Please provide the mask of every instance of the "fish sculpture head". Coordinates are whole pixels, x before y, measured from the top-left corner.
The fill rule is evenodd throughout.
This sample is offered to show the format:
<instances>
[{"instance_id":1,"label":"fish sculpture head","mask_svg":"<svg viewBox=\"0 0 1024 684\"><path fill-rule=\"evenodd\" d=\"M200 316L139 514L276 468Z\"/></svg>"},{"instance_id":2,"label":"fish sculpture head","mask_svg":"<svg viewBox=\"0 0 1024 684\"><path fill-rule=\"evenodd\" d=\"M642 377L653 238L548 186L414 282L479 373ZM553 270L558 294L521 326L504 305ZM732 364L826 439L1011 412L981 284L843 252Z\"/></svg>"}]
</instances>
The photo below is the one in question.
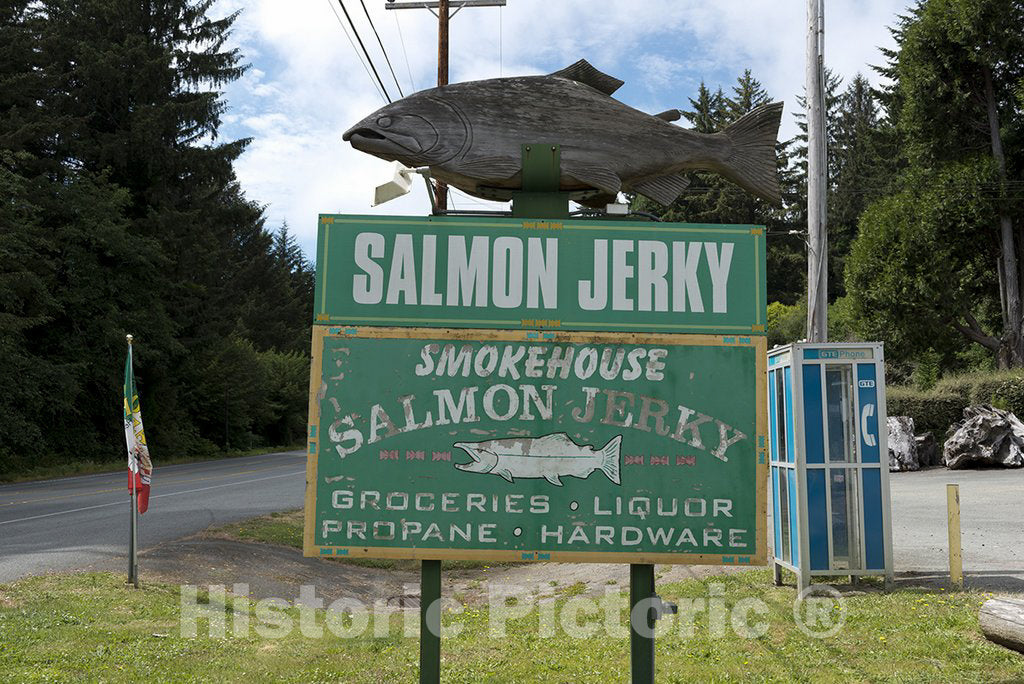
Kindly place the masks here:
<instances>
[{"instance_id":1,"label":"fish sculpture head","mask_svg":"<svg viewBox=\"0 0 1024 684\"><path fill-rule=\"evenodd\" d=\"M468 121L454 105L430 95L425 90L383 107L356 124L343 134L343 140L349 142L356 149L389 161L398 161L409 167L441 165L464 152L471 139Z\"/></svg>"},{"instance_id":2,"label":"fish sculpture head","mask_svg":"<svg viewBox=\"0 0 1024 684\"><path fill-rule=\"evenodd\" d=\"M456 468L465 472L486 473L491 471L498 463L498 456L495 452L467 443L455 443L453 446L464 450L474 461L464 464L455 464Z\"/></svg>"}]
</instances>

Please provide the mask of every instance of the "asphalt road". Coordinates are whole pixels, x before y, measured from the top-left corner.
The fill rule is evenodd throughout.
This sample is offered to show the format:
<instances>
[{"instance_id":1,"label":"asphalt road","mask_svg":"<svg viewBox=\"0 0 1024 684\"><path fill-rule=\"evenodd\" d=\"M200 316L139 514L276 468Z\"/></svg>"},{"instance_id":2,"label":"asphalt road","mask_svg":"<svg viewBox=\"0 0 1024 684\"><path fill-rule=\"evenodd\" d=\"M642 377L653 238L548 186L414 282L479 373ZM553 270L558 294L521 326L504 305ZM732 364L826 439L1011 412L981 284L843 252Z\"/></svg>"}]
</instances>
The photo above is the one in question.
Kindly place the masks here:
<instances>
[{"instance_id":1,"label":"asphalt road","mask_svg":"<svg viewBox=\"0 0 1024 684\"><path fill-rule=\"evenodd\" d=\"M896 573L910 571L942 579L948 572L946 504L946 483L960 483L964 573L977 585L1024 591L1024 470L947 471L941 468L920 472L891 474L892 514ZM110 570L125 562L129 506L126 473L115 473L0 486L0 582L9 582L28 575L92 567ZM275 511L300 508L303 504L305 455L301 452L290 452L165 467L156 469L150 512L140 518L140 550L194 534L206 528Z\"/></svg>"},{"instance_id":2,"label":"asphalt road","mask_svg":"<svg viewBox=\"0 0 1024 684\"><path fill-rule=\"evenodd\" d=\"M960 488L962 549L964 573L970 585L995 587L1024 592L1024 469L949 470L938 468L918 472L890 473L890 490L892 503L894 566L897 573L908 571L949 576L946 484L958 484Z\"/></svg>"},{"instance_id":3,"label":"asphalt road","mask_svg":"<svg viewBox=\"0 0 1024 684\"><path fill-rule=\"evenodd\" d=\"M94 566L109 569L113 563L126 562L130 507L127 472L121 472L0 486L0 582L9 582L25 576ZM271 512L303 507L305 455L299 451L162 467L156 462L149 512L140 517L139 544L140 550L199 532L210 525L223 524Z\"/></svg>"}]
</instances>

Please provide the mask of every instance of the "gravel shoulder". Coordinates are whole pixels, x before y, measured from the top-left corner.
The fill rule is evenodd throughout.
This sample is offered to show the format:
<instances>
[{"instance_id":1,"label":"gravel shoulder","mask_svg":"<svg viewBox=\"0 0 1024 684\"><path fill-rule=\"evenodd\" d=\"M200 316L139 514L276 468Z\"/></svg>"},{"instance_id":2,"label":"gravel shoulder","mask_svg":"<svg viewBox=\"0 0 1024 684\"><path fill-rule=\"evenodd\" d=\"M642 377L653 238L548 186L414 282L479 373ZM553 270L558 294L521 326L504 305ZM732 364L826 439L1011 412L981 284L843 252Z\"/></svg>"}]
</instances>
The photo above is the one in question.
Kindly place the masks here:
<instances>
[{"instance_id":1,"label":"gravel shoulder","mask_svg":"<svg viewBox=\"0 0 1024 684\"><path fill-rule=\"evenodd\" d=\"M382 599L395 608L418 605L419 575L414 562L390 568L370 567L329 559L305 558L298 549L283 545L231 539L216 530L185 539L162 544L140 554L140 573L142 578L175 584L224 585L229 589L236 583L246 584L250 596L255 599L273 597L294 601L303 585L314 585L318 597L328 603L338 598L355 598L368 604ZM487 604L490 586L501 592L526 592L542 600L568 593L602 596L608 588L621 589L629 585L629 566L621 564L589 564L537 563L443 569L443 594L468 605ZM657 565L656 575L659 582L677 582L681 580L742 572L745 568L710 566Z\"/></svg>"}]
</instances>

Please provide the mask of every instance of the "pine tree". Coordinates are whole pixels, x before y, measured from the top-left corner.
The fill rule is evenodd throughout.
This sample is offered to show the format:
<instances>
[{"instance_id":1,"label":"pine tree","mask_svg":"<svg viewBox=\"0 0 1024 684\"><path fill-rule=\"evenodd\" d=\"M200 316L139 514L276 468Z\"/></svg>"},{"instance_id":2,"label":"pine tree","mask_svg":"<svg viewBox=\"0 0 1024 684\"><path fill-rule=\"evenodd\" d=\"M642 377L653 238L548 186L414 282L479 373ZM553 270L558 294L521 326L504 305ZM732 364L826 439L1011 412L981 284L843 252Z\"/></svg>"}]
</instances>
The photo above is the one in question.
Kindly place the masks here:
<instances>
[{"instance_id":1,"label":"pine tree","mask_svg":"<svg viewBox=\"0 0 1024 684\"><path fill-rule=\"evenodd\" d=\"M833 153L836 147L836 137L838 113L842 98L840 91L843 79L826 67L825 72L825 122L826 144L828 152L827 177L827 187L830 194L834 187L837 175L836 159ZM795 164L802 201L799 210L801 223L805 228L807 224L807 168L808 130L806 113L807 103L806 96L802 95L797 98L799 108L792 114L800 131L792 141Z\"/></svg>"},{"instance_id":2,"label":"pine tree","mask_svg":"<svg viewBox=\"0 0 1024 684\"><path fill-rule=\"evenodd\" d=\"M217 132L225 106L218 89L244 72L237 51L224 49L224 41L236 15L213 21L207 15L212 1L176 0L158 3L140 3L129 0L82 0L73 4L51 0L38 3L44 19L39 46L55 85L45 107L62 114L62 131L51 153L54 161L102 176L128 193L123 212L130 241L143 241L159 254L143 269L148 280L119 290L127 310L138 306L149 314L135 324L133 332L141 337L137 357L150 393L162 397L152 414L150 440L160 445L188 446L192 411L183 388L202 385L194 370L203 363L190 355L209 353L234 328L239 297L231 288L234 273L229 270L262 220L260 209L245 200L235 180L232 165L248 141L218 142ZM103 316L113 327L108 333L109 352L120 348L129 314ZM107 391L116 381L116 371L93 381ZM115 272L124 265L109 264Z\"/></svg>"},{"instance_id":3,"label":"pine tree","mask_svg":"<svg viewBox=\"0 0 1024 684\"><path fill-rule=\"evenodd\" d=\"M760 82L754 78L750 69L746 69L738 79L736 84L733 88L733 96L726 101L726 109L728 113L726 120L729 123L738 119L743 115L764 104L771 102L771 98Z\"/></svg>"},{"instance_id":4,"label":"pine tree","mask_svg":"<svg viewBox=\"0 0 1024 684\"><path fill-rule=\"evenodd\" d=\"M1024 163L1024 105L1017 96L1024 70L1024 3L1020 0L931 0L917 3L892 29L899 49L887 51L888 64L880 71L893 82L882 94L882 102L898 138L902 169L893 193L875 203L865 214L847 267L847 280L864 330L901 340L903 353L910 355L943 345L952 348L951 335L978 344L992 353L1000 367L1024 366L1024 313L1019 234L1023 211L1015 189ZM908 252L907 266L882 257L883 253ZM931 236L936 244L922 248L923 236ZM925 315L904 316L909 308Z\"/></svg>"},{"instance_id":5,"label":"pine tree","mask_svg":"<svg viewBox=\"0 0 1024 684\"><path fill-rule=\"evenodd\" d=\"M697 132L709 134L720 131L726 119L726 102L721 87L713 94L706 86L702 80L698 89L697 99L688 98L692 109L683 112L683 116L692 124L692 129Z\"/></svg>"},{"instance_id":6,"label":"pine tree","mask_svg":"<svg viewBox=\"0 0 1024 684\"><path fill-rule=\"evenodd\" d=\"M875 94L866 78L858 73L839 99L833 124L833 143L829 151L830 167L835 175L829 188L828 207L829 259L829 288L831 301L845 295L844 270L851 243L856 236L858 221L869 204L885 194L890 178L894 172L893 156L879 117L879 108Z\"/></svg>"},{"instance_id":7,"label":"pine tree","mask_svg":"<svg viewBox=\"0 0 1024 684\"><path fill-rule=\"evenodd\" d=\"M0 470L23 469L51 458L116 458L122 450L119 406L125 332L136 335L136 365L151 441L158 452L186 453L222 444L244 446L283 433L285 414L292 433L305 388L269 384L271 375L293 379L309 344L312 275L291 239L282 261L257 206L245 198L231 168L247 141L219 141L218 130L226 105L219 90L245 71L239 54L224 44L236 15L214 20L208 17L212 1L188 0L140 3L129 0L21 1L0 6L0 197L0 383L11 388L0 400L0 422L13 429L0 432ZM229 440L224 433L223 392L228 391ZM234 385L214 386L234 377Z\"/></svg>"},{"instance_id":8,"label":"pine tree","mask_svg":"<svg viewBox=\"0 0 1024 684\"><path fill-rule=\"evenodd\" d=\"M302 315L295 328L303 331L303 336L299 341L298 350L305 351L308 345L307 333L313 317L313 304L315 284L315 265L304 254L301 248L288 228L287 221L283 221L280 231L275 235L274 248L277 263L288 273L290 289L294 304L294 312Z\"/></svg>"},{"instance_id":9,"label":"pine tree","mask_svg":"<svg viewBox=\"0 0 1024 684\"><path fill-rule=\"evenodd\" d=\"M841 90L842 79L826 67L825 74L825 90L827 157L827 182L829 297L831 302L845 295L844 269L851 243L856 236L859 217L871 201L883 194L892 170L892 154L885 155L887 145L876 97L866 78L858 73L845 90ZM797 162L794 169L800 189L799 224L806 227L807 147L806 99L801 97L797 99L802 108L794 114L800 133L794 138L793 147Z\"/></svg>"},{"instance_id":10,"label":"pine tree","mask_svg":"<svg viewBox=\"0 0 1024 684\"><path fill-rule=\"evenodd\" d=\"M246 252L240 254L231 287L242 297L236 305L239 312L239 319L234 332L242 334L253 342L258 351L300 352L306 354L309 350L314 278L313 269L284 222L279 230L273 233L261 228L259 235L253 235Z\"/></svg>"},{"instance_id":11,"label":"pine tree","mask_svg":"<svg viewBox=\"0 0 1024 684\"><path fill-rule=\"evenodd\" d=\"M120 362L108 356L114 345L123 346L124 326L149 315L151 308L131 312L122 295L126 291L147 292L144 265L152 266L153 244L128 236L123 215L127 197L123 190L110 182L105 170L85 169L78 159L67 159L57 151L63 140L75 134L77 123L52 103L63 81L48 52L50 22L44 6L29 2L4 5L0 33L0 194L4 199L0 215L0 379L8 390L0 404L3 424L11 427L0 434L0 470L36 467L54 456L73 451L86 456L108 451L120 421L115 411L99 407L93 399L114 390ZM109 428L114 430L106 443L100 435Z\"/></svg>"},{"instance_id":12,"label":"pine tree","mask_svg":"<svg viewBox=\"0 0 1024 684\"><path fill-rule=\"evenodd\" d=\"M736 223L766 225L769 235L767 252L768 270L768 300L792 304L798 300L804 287L805 277L804 242L797 236L788 235L792 227L792 207L799 200L790 162L790 143L782 142L777 145L778 171L783 193L784 207L773 207L749 194L716 174L705 172L689 172L690 185L670 207L664 208L642 198L637 199L637 207L655 214L666 220L699 223ZM713 92L702 82L695 98L690 99L691 110L682 113L698 132L713 133L724 130L728 125L755 108L772 100L770 96L748 68L737 80L730 97L726 97L721 87Z\"/></svg>"}]
</instances>

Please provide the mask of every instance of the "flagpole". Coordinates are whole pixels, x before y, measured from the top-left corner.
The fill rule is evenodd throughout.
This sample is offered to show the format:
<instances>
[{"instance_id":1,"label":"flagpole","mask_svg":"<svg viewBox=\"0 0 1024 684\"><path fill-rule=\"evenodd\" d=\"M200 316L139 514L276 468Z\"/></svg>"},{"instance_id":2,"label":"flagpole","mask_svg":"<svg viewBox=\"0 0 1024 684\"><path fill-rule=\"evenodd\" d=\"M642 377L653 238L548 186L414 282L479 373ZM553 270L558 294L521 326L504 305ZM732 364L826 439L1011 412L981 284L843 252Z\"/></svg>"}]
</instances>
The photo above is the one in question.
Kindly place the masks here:
<instances>
[{"instance_id":1,"label":"flagpole","mask_svg":"<svg viewBox=\"0 0 1024 684\"><path fill-rule=\"evenodd\" d=\"M128 583L133 585L137 589L139 585L137 555L137 473L130 470L130 508L131 512L130 523L129 556ZM133 336L129 333L126 337L128 347L129 367L133 368L132 346ZM136 463L136 469L140 464Z\"/></svg>"}]
</instances>

